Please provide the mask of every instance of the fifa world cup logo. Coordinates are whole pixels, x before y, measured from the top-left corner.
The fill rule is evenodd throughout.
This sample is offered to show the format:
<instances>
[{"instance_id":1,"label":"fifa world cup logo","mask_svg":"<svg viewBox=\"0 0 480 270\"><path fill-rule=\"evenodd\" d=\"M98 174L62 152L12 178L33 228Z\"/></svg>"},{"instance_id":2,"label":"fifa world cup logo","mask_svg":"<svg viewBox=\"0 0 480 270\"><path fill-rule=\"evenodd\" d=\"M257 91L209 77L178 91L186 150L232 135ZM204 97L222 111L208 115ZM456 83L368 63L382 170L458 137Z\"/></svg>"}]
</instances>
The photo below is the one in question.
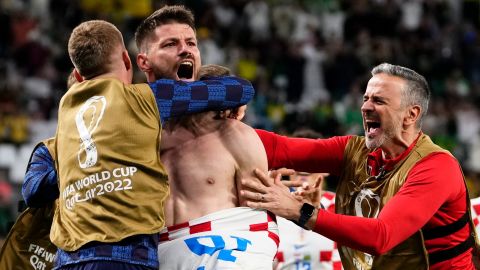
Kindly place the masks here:
<instances>
[{"instance_id":1,"label":"fifa world cup logo","mask_svg":"<svg viewBox=\"0 0 480 270\"><path fill-rule=\"evenodd\" d=\"M355 196L355 212L356 216L363 217L376 218L379 212L380 198L377 194L373 193L370 189L363 189Z\"/></svg>"},{"instance_id":2,"label":"fifa world cup logo","mask_svg":"<svg viewBox=\"0 0 480 270\"><path fill-rule=\"evenodd\" d=\"M82 169L94 166L97 162L98 155L96 145L92 135L102 119L106 106L106 98L103 96L93 96L85 102L77 113L75 118L76 124L80 137L80 149L77 155L80 167ZM83 155L85 159L82 161Z\"/></svg>"}]
</instances>

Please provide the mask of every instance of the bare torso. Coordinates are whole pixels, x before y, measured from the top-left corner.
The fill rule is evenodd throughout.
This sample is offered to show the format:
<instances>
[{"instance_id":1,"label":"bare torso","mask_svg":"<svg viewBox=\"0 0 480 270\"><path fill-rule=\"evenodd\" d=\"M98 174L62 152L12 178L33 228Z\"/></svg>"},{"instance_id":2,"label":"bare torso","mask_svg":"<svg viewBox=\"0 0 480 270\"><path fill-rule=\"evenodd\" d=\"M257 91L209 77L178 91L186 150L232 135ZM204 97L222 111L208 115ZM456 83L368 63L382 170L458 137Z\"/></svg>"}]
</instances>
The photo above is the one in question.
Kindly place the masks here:
<instances>
[{"instance_id":1,"label":"bare torso","mask_svg":"<svg viewBox=\"0 0 480 270\"><path fill-rule=\"evenodd\" d=\"M267 171L267 161L265 152L260 140L253 129L239 121L231 119L217 120L213 119L213 111L189 117L188 121L183 121L171 127L166 127L162 134L162 141L161 158L166 167L169 177L171 194L165 205L167 226L184 222L224 209L236 207L240 205L238 198L237 187L240 183L240 179L247 177L253 177L253 169L257 167L263 170Z\"/></svg>"}]
</instances>

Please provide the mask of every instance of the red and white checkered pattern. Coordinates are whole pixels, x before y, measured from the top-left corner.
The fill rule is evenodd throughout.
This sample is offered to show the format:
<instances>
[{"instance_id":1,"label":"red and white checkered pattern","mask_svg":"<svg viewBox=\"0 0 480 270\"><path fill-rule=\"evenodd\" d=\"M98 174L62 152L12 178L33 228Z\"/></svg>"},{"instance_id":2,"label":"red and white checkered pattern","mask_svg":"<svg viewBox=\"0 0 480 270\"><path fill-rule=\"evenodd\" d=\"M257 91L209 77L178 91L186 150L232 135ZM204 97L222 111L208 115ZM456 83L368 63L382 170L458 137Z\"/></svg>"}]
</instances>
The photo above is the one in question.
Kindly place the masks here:
<instances>
[{"instance_id":1,"label":"red and white checkered pattern","mask_svg":"<svg viewBox=\"0 0 480 270\"><path fill-rule=\"evenodd\" d=\"M471 199L471 209L472 217L477 233L477 237L479 233L480 235L480 197L476 197L478 198Z\"/></svg>"},{"instance_id":2,"label":"red and white checkered pattern","mask_svg":"<svg viewBox=\"0 0 480 270\"><path fill-rule=\"evenodd\" d=\"M192 234L211 231L249 231L253 232L260 231L267 231L269 237L279 246L279 238L275 215L269 212L258 210L248 209L252 211L249 211L243 214L233 215L232 217L232 209L228 209L216 212L191 221L167 227L160 232L160 243L180 238ZM235 209L241 209L244 207L234 208ZM250 214L254 212L256 214Z\"/></svg>"},{"instance_id":3,"label":"red and white checkered pattern","mask_svg":"<svg viewBox=\"0 0 480 270\"><path fill-rule=\"evenodd\" d=\"M276 269L288 270L299 269L326 270L341 270L342 266L336 243L314 232L304 230L293 223L279 217L278 223L280 234L280 243L279 250L276 256L276 262L278 262ZM331 192L326 192L322 194L321 201L322 205L329 211L334 212L335 202L335 193Z\"/></svg>"},{"instance_id":4,"label":"red and white checkered pattern","mask_svg":"<svg viewBox=\"0 0 480 270\"><path fill-rule=\"evenodd\" d=\"M247 270L260 269L271 269L273 259L277 251L279 242L278 229L275 216L265 211L244 207L237 207L218 211L191 221L166 228L160 232L161 238L158 248L158 254L160 269L203 269L207 270L226 269L243 269Z\"/></svg>"},{"instance_id":5,"label":"red and white checkered pattern","mask_svg":"<svg viewBox=\"0 0 480 270\"><path fill-rule=\"evenodd\" d=\"M335 194L334 192L326 191L322 194L320 202L325 207L325 209L333 213L335 212Z\"/></svg>"}]
</instances>

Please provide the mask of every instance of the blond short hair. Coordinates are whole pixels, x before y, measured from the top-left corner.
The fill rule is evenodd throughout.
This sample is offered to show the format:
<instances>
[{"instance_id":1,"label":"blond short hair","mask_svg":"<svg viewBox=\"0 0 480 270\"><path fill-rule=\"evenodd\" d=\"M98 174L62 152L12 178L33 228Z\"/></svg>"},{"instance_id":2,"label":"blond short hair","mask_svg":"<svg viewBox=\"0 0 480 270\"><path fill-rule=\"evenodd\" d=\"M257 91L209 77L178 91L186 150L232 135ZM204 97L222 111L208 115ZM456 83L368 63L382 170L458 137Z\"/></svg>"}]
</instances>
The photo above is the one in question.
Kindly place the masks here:
<instances>
[{"instance_id":1,"label":"blond short hair","mask_svg":"<svg viewBox=\"0 0 480 270\"><path fill-rule=\"evenodd\" d=\"M200 67L199 73L199 77L201 80L206 78L209 77L216 77L227 76L231 75L231 72L229 68L223 66L212 64L208 64Z\"/></svg>"},{"instance_id":2,"label":"blond short hair","mask_svg":"<svg viewBox=\"0 0 480 270\"><path fill-rule=\"evenodd\" d=\"M111 57L112 53L118 45L124 46L122 34L114 25L106 21L100 20L91 20L82 23L76 27L75 27L70 36L68 43L68 53L73 64L78 71L80 75L88 79L110 71Z\"/></svg>"}]
</instances>

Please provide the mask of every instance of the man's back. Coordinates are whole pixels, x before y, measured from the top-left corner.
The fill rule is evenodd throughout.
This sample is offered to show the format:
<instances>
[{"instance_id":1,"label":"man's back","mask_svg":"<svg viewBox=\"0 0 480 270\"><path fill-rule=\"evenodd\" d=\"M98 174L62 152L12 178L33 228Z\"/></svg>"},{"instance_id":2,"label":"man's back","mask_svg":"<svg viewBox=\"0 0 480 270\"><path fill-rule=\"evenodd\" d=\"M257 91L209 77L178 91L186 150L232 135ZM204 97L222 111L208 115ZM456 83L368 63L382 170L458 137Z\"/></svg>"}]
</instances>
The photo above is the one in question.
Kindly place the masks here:
<instances>
[{"instance_id":1,"label":"man's back","mask_svg":"<svg viewBox=\"0 0 480 270\"><path fill-rule=\"evenodd\" d=\"M224 209L240 206L237 187L243 177L253 178L253 170L257 167L265 171L267 170L267 162L266 155L260 140L252 128L237 120L232 119L218 120L213 119L215 112L207 112L202 114L183 119L178 123L166 128L162 135L162 156L169 175L171 194L166 204L167 226L181 223Z\"/></svg>"},{"instance_id":2,"label":"man's back","mask_svg":"<svg viewBox=\"0 0 480 270\"><path fill-rule=\"evenodd\" d=\"M157 145L160 138L160 118L153 95L148 85L127 85L116 79L115 78L87 80L72 87L63 97L59 106L58 129L55 138L54 148L56 153L59 182L60 197L52 224L51 235L52 242L63 250L74 251L89 242L95 241L116 242L132 235L154 233L160 231L164 224L162 203L168 192L167 177L158 155ZM138 219L138 212L155 213ZM144 201L136 201L135 196L143 197ZM138 134L142 135L144 140L138 140ZM82 222L71 222L82 219Z\"/></svg>"}]
</instances>

